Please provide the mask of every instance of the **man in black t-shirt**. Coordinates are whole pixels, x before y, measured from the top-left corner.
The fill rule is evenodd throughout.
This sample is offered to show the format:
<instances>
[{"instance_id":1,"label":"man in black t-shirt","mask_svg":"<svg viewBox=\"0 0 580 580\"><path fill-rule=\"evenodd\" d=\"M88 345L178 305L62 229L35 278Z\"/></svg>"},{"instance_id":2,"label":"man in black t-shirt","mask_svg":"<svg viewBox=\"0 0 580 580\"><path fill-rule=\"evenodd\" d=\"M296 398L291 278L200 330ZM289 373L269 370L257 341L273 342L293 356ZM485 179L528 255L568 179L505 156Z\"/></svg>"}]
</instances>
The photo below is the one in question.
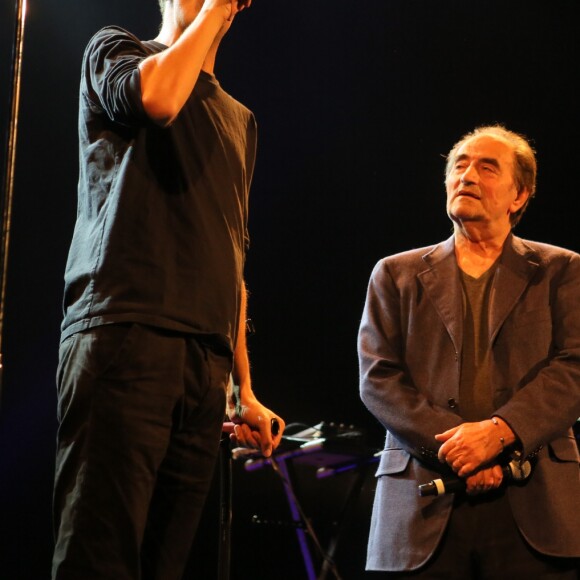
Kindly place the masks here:
<instances>
[{"instance_id":1,"label":"man in black t-shirt","mask_svg":"<svg viewBox=\"0 0 580 580\"><path fill-rule=\"evenodd\" d=\"M59 422L55 490L56 547L53 562L53 579L181 579L213 472L225 411L235 424L234 439L269 456L279 443L285 422L258 402L252 390L245 336L247 298L242 274L247 246L248 195L255 160L256 126L252 113L223 90L213 74L216 52L236 13L249 6L252 0L163 0L163 26L155 41L141 41L120 27L105 27L92 38L83 57L79 120L80 164L77 219L65 275L64 315L58 375L58 408Z\"/></svg>"}]
</instances>

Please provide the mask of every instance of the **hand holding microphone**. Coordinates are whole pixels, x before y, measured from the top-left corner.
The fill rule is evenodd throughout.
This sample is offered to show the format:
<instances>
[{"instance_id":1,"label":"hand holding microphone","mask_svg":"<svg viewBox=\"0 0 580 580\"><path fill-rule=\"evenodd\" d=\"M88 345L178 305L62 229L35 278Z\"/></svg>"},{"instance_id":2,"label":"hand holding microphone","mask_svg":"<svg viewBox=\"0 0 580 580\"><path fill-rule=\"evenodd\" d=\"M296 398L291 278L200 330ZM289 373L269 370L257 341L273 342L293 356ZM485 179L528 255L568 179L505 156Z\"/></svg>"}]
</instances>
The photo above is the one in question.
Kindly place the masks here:
<instances>
[{"instance_id":1,"label":"hand holding microphone","mask_svg":"<svg viewBox=\"0 0 580 580\"><path fill-rule=\"evenodd\" d=\"M457 477L448 477L432 480L432 481L418 486L418 491L420 496L437 496L452 493L465 492L467 486L464 479ZM502 466L503 482L507 483L512 482L520 482L524 481L530 476L532 469L529 459L522 462L517 459L513 459L509 464Z\"/></svg>"}]
</instances>

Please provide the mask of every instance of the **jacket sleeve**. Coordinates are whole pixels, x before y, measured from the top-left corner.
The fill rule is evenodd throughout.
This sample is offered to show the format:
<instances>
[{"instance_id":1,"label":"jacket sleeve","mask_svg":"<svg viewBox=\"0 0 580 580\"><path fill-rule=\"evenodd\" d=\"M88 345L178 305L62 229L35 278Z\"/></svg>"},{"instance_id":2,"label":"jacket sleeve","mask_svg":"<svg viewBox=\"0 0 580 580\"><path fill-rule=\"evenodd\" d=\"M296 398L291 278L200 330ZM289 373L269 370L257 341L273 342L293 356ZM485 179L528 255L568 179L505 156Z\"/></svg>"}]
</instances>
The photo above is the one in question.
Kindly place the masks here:
<instances>
[{"instance_id":1,"label":"jacket sleeve","mask_svg":"<svg viewBox=\"0 0 580 580\"><path fill-rule=\"evenodd\" d=\"M383 260L375 266L370 281L358 336L358 348L360 372L360 395L369 410L388 431L399 441L404 449L417 458L428 463L438 463L436 455L439 444L434 440L434 435L460 424L462 419L449 409L433 403L426 388L420 389L414 384L405 361L406 342L404 328L412 322L402 315L402 311L408 312L408 308L401 308L401 293L390 272L387 260ZM429 344L424 344L425 351L429 350Z\"/></svg>"},{"instance_id":2,"label":"jacket sleeve","mask_svg":"<svg viewBox=\"0 0 580 580\"><path fill-rule=\"evenodd\" d=\"M580 415L580 256L567 251L547 266L546 281L549 304L543 316L540 309L530 313L526 327L521 324L517 330L520 334L511 336L511 342L531 340L537 343L547 337L549 354L545 360L539 362L524 376L514 395L494 413L505 419L517 435L523 447L523 455L528 455L540 446L549 444L558 438L571 437L571 427Z\"/></svg>"}]
</instances>

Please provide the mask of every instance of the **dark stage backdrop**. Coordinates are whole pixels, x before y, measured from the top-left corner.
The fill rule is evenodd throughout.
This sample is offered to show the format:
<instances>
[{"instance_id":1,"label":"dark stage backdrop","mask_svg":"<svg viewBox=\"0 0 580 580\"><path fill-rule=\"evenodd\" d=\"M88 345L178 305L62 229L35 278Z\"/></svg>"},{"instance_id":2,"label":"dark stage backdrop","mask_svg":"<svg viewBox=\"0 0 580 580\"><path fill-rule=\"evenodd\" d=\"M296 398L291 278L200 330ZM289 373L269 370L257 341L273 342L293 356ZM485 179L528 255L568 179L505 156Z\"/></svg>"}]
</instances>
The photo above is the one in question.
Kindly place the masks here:
<instances>
[{"instance_id":1,"label":"dark stage backdrop","mask_svg":"<svg viewBox=\"0 0 580 580\"><path fill-rule=\"evenodd\" d=\"M500 122L533 138L540 160L538 194L517 230L520 235L580 250L578 219L580 196L574 179L580 168L578 146L577 42L579 3L575 0L491 0L487 2L415 0L302 1L255 0L251 9L240 15L223 45L216 71L223 86L255 112L260 127L259 152L251 200L251 248L245 273L251 294L249 306L257 331L250 341L255 391L290 422L313 424L323 421L350 424L368 431L370 440L380 446L381 430L358 400L356 337L368 277L375 262L384 255L446 239L451 229L444 210L443 156L461 134L481 123ZM77 151L76 146L77 88L82 51L90 36L103 25L118 23L144 38L155 37L158 17L156 0L29 0L24 57L22 99L4 342L5 376L0 422L0 579L45 580L48 576L52 546L50 512L55 430L55 376L61 309L62 277L76 210ZM285 511L279 482L265 473L252 475L236 468L237 526L234 530L234 568L238 577L298 579L304 577L293 535L283 530L256 531L246 523L258 502ZM362 498L356 532L339 550L348 578L363 578L363 555L372 485L371 477ZM5 136L14 0L2 0L0 7L0 128ZM324 484L305 477L304 494L326 499L312 504L319 511L345 483L338 479ZM334 519L334 503L319 518ZM260 569L254 561L265 557Z\"/></svg>"}]
</instances>

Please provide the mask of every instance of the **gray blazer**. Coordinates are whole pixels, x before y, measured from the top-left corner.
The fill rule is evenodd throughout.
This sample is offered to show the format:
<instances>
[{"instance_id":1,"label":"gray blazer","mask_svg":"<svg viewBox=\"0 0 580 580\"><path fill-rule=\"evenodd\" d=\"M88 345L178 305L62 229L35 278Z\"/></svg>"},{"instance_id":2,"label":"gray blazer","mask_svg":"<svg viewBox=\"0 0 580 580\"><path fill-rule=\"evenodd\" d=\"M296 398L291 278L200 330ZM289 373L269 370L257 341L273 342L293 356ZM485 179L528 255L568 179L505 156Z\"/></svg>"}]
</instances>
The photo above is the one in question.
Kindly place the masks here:
<instances>
[{"instance_id":1,"label":"gray blazer","mask_svg":"<svg viewBox=\"0 0 580 580\"><path fill-rule=\"evenodd\" d=\"M452 508L453 496L419 497L416 486L438 477L436 454L439 445L433 436L462 423L459 387L463 324L462 293L452 237L441 244L388 257L379 262L372 273L359 334L360 389L362 399L372 414L386 427L386 442L377 473L377 486L371 524L367 564L369 570L403 571L417 569L429 559L440 541ZM492 283L488 324L492 354L491 385L495 411L516 433L527 457L541 447L532 476L523 487L510 486L508 494L514 517L528 544L544 554L567 557L580 557L580 482L579 455L571 427L580 415L580 254L541 243L526 241L509 235Z\"/></svg>"}]
</instances>

